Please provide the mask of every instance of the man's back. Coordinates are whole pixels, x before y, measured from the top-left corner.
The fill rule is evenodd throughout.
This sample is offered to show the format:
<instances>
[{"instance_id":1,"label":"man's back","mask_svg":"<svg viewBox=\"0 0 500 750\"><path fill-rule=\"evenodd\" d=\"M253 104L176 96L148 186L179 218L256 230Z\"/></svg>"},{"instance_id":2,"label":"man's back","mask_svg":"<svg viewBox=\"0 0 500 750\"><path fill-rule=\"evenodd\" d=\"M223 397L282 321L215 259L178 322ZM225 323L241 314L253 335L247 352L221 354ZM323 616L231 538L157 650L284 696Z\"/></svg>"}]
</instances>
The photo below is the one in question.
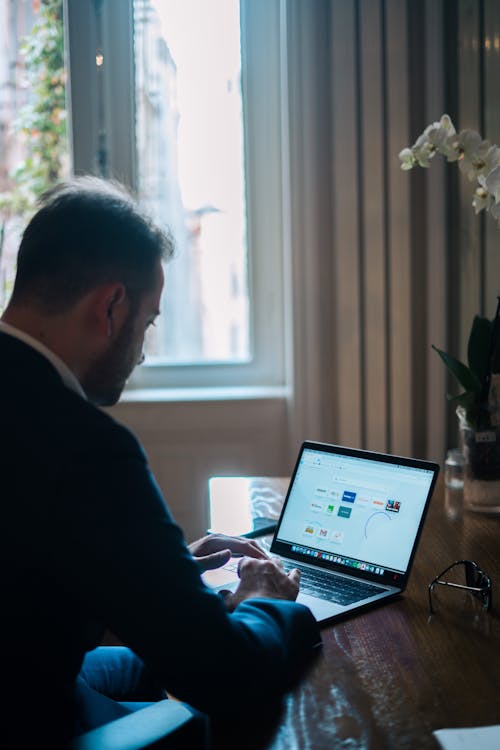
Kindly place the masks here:
<instances>
[{"instance_id":1,"label":"man's back","mask_svg":"<svg viewBox=\"0 0 500 750\"><path fill-rule=\"evenodd\" d=\"M17 731L29 733L45 723L47 732L73 730L73 686L85 652L98 645L107 627L154 669L169 692L213 715L222 710L235 710L288 689L319 636L309 611L291 602L263 599L244 602L228 617L221 599L203 586L198 569L186 547L181 532L170 517L138 443L128 431L66 387L52 365L30 347L4 334L0 334L0 406L4 440L0 459L4 537L1 554L5 599L0 633L4 646L3 669L12 688L8 711L26 713L26 695L35 723L17 723ZM255 663L264 662L269 670L263 682ZM237 694L230 687L236 683L242 684Z\"/></svg>"},{"instance_id":2,"label":"man's back","mask_svg":"<svg viewBox=\"0 0 500 750\"><path fill-rule=\"evenodd\" d=\"M73 683L80 668L83 652L99 644L103 633L103 625L83 614L77 579L73 582L65 565L67 522L68 516L63 507L71 504L71 482L76 486L80 480L77 462L73 461L86 440L86 430L94 434L93 449L100 450L95 440L100 413L63 385L57 372L41 355L10 336L0 333L0 411L3 437L0 464L2 480L1 503L4 536L0 550L3 584L3 616L0 620L1 641L3 645L2 672L13 701L9 712L19 711L20 721L14 724L16 733L38 731L35 725L47 722L51 730L68 720L68 730L72 732Z\"/></svg>"}]
</instances>

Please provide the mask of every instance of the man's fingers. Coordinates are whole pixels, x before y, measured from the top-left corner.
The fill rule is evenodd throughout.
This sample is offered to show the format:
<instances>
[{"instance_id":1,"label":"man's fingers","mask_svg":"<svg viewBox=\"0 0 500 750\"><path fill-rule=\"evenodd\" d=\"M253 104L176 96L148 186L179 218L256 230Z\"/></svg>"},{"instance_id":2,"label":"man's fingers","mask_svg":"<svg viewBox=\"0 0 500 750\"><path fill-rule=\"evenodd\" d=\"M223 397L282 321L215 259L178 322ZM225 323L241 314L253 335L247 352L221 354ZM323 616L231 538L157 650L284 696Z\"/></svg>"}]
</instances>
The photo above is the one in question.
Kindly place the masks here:
<instances>
[{"instance_id":1,"label":"man's fingers","mask_svg":"<svg viewBox=\"0 0 500 750\"><path fill-rule=\"evenodd\" d=\"M257 543L252 540L248 540L242 537L235 537L228 540L228 545L231 548L233 555L252 557L256 559L268 559L268 555Z\"/></svg>"},{"instance_id":2,"label":"man's fingers","mask_svg":"<svg viewBox=\"0 0 500 750\"><path fill-rule=\"evenodd\" d=\"M288 575L283 568L281 562L273 558L265 560L253 559L249 557L243 557L239 563L238 568L238 574L240 578L240 582L232 600L234 605L249 598L260 597L290 600L294 601L299 593L300 570L294 569Z\"/></svg>"},{"instance_id":3,"label":"man's fingers","mask_svg":"<svg viewBox=\"0 0 500 750\"><path fill-rule=\"evenodd\" d=\"M292 569L289 573L289 577L295 584L299 585L300 581L301 574L299 570L295 568L296 569Z\"/></svg>"},{"instance_id":4,"label":"man's fingers","mask_svg":"<svg viewBox=\"0 0 500 750\"><path fill-rule=\"evenodd\" d=\"M219 551L207 555L195 558L202 571L206 571L215 569L224 565L228 562L231 557L231 550L227 549Z\"/></svg>"},{"instance_id":5,"label":"man's fingers","mask_svg":"<svg viewBox=\"0 0 500 750\"><path fill-rule=\"evenodd\" d=\"M255 556L260 558L264 558L266 559L270 556L261 548L257 540L247 540L247 542L250 546L255 552Z\"/></svg>"},{"instance_id":6,"label":"man's fingers","mask_svg":"<svg viewBox=\"0 0 500 750\"><path fill-rule=\"evenodd\" d=\"M265 570L266 566L268 571L272 571L273 567L277 569L282 576L286 576L294 583L298 585L300 578L300 572L297 568L292 569L289 573L285 573L282 560L276 557L272 557L265 560L256 560L245 556L239 561L237 569L238 576L240 577L248 565L255 571L261 566L262 566L261 570ZM274 566L269 568L269 565Z\"/></svg>"}]
</instances>

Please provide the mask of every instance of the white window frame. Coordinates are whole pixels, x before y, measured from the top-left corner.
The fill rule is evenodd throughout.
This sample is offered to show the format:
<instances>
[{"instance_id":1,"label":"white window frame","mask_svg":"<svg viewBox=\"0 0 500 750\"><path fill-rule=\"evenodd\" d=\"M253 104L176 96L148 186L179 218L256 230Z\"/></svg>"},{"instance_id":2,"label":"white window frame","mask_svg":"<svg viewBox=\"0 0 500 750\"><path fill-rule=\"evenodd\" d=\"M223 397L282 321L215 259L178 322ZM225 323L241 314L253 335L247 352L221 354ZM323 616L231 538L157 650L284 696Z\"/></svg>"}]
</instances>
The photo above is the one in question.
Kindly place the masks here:
<instances>
[{"instance_id":1,"label":"white window frame","mask_svg":"<svg viewBox=\"0 0 500 750\"><path fill-rule=\"evenodd\" d=\"M284 254L287 205L284 175L288 174L285 130L286 94L283 47L285 43L283 0L241 0L242 81L244 102L245 156L248 253L248 277L250 300L250 344L254 359L247 363L171 365L144 364L135 371L128 386L128 393L144 389L285 386L286 382ZM69 71L70 140L75 174L99 173L97 154L100 142L99 113L103 122L109 175L117 178L135 190L137 182L133 86L132 0L65 0L66 31ZM104 65L98 72L95 63L99 32L94 8L101 6L101 37ZM103 76L102 87L98 81L98 74Z\"/></svg>"}]
</instances>

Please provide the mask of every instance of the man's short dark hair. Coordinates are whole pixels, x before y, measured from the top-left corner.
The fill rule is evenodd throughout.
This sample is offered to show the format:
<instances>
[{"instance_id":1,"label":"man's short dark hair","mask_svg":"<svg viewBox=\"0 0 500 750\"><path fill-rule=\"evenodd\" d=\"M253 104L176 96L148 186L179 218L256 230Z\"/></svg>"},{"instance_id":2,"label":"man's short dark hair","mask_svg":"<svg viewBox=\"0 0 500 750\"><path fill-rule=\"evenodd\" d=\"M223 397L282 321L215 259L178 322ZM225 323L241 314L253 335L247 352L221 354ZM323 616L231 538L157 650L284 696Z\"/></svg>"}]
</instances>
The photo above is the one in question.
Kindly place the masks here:
<instances>
[{"instance_id":1,"label":"man's short dark hair","mask_svg":"<svg viewBox=\"0 0 500 750\"><path fill-rule=\"evenodd\" d=\"M173 252L173 242L167 230L161 229L140 209L128 191L119 183L85 175L63 182L41 195L39 208L26 227L18 252L16 277L12 297L14 303L30 302L38 305L47 313L60 313L68 309L87 293L100 284L121 281L133 302L153 286L158 261L169 258Z\"/></svg>"}]
</instances>

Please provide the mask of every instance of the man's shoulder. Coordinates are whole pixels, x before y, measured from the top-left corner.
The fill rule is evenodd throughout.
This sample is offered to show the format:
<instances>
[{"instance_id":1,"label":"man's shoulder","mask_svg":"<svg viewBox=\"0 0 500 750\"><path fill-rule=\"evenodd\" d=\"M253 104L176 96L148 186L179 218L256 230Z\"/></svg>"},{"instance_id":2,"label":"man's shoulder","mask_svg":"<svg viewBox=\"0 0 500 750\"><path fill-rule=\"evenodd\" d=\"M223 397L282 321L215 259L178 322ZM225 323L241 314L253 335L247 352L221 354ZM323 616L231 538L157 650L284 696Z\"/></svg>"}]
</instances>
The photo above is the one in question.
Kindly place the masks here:
<instances>
[{"instance_id":1,"label":"man's shoulder","mask_svg":"<svg viewBox=\"0 0 500 750\"><path fill-rule=\"evenodd\" d=\"M121 451L126 450L134 453L143 452L138 439L129 428L117 420L106 411L93 405L66 389L66 399L71 400L77 421L80 426L81 439L90 441L96 439L101 444L105 443L110 454L115 451Z\"/></svg>"},{"instance_id":2,"label":"man's shoulder","mask_svg":"<svg viewBox=\"0 0 500 750\"><path fill-rule=\"evenodd\" d=\"M47 387L52 383L57 384L61 379L55 368L44 355L26 343L11 335L0 332L0 397L6 398L11 391L16 392L24 388L27 395L40 383L43 387ZM31 385L30 389L27 384Z\"/></svg>"},{"instance_id":3,"label":"man's shoulder","mask_svg":"<svg viewBox=\"0 0 500 750\"><path fill-rule=\"evenodd\" d=\"M92 404L61 383L60 387L51 391L49 398L53 399L55 427L60 434L69 433L78 444L87 446L91 452L98 447L105 448L109 458L112 454L125 452L134 454L143 453L142 449L137 438L130 429L118 421L106 411Z\"/></svg>"},{"instance_id":4,"label":"man's shoulder","mask_svg":"<svg viewBox=\"0 0 500 750\"><path fill-rule=\"evenodd\" d=\"M64 384L59 374L50 362L38 352L12 337L0 334L0 408L4 423L12 422L21 432L29 425L31 434L40 438L44 434L49 442L57 435L61 442L86 443L89 447L106 444L110 451L121 450L142 451L134 434L126 427L115 420L110 414L96 407Z\"/></svg>"}]
</instances>

